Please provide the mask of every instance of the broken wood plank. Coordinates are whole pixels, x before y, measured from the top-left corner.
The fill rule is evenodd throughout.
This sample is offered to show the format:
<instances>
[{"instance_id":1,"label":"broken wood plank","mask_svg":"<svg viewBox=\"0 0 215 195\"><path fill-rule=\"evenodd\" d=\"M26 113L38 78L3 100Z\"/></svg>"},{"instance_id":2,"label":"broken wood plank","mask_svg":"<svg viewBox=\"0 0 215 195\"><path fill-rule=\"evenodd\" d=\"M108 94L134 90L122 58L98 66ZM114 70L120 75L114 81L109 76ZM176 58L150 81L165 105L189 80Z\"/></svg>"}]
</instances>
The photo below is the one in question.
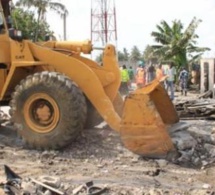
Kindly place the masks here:
<instances>
[{"instance_id":1,"label":"broken wood plank","mask_svg":"<svg viewBox=\"0 0 215 195\"><path fill-rule=\"evenodd\" d=\"M199 99L203 98L207 98L212 97L213 93L213 92L214 91L210 90L204 93L198 97Z\"/></svg>"},{"instance_id":2,"label":"broken wood plank","mask_svg":"<svg viewBox=\"0 0 215 195\"><path fill-rule=\"evenodd\" d=\"M32 182L41 186L59 195L65 195L65 193L60 191L59 190L45 184L41 182L31 178L31 182Z\"/></svg>"}]
</instances>

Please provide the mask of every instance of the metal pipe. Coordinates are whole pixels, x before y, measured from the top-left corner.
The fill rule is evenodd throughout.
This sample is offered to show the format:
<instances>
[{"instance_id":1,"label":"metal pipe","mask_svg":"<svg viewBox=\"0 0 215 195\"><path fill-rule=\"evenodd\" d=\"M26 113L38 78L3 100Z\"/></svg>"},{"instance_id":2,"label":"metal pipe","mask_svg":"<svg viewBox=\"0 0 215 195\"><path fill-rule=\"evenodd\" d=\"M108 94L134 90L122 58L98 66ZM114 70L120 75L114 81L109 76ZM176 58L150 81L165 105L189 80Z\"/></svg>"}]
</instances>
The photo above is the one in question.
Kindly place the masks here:
<instances>
[{"instance_id":1,"label":"metal pipe","mask_svg":"<svg viewBox=\"0 0 215 195\"><path fill-rule=\"evenodd\" d=\"M104 50L106 48L104 47L93 47L93 50Z\"/></svg>"}]
</instances>

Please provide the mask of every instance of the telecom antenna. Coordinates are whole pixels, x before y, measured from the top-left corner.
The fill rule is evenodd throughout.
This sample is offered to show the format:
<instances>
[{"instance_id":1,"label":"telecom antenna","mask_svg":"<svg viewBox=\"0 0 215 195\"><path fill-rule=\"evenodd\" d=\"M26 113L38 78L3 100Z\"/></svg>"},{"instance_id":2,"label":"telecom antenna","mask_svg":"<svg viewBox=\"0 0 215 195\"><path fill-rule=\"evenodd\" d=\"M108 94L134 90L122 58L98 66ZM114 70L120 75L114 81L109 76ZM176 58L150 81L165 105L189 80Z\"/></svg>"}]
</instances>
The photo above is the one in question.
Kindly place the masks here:
<instances>
[{"instance_id":1,"label":"telecom antenna","mask_svg":"<svg viewBox=\"0 0 215 195\"><path fill-rule=\"evenodd\" d=\"M117 30L116 15L115 0L91 0L91 39L93 44L97 46L105 46L107 43L111 43L117 46Z\"/></svg>"}]
</instances>

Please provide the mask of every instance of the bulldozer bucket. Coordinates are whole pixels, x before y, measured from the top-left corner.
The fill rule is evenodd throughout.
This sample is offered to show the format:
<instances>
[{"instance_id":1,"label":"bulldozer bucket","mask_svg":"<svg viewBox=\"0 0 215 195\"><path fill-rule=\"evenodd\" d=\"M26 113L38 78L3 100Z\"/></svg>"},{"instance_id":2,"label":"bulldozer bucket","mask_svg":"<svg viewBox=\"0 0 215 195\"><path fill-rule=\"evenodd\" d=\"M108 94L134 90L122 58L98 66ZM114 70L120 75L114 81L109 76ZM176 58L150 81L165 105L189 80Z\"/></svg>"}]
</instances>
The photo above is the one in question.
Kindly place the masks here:
<instances>
[{"instance_id":1,"label":"bulldozer bucket","mask_svg":"<svg viewBox=\"0 0 215 195\"><path fill-rule=\"evenodd\" d=\"M180 120L169 97L167 93L163 87L156 80L151 83L143 88L137 90L127 96L124 103L124 108L120 128L121 139L124 144L126 148L137 154L147 157L162 158L166 158L170 154L177 153L172 142L168 132L167 127L171 124L177 123Z\"/></svg>"}]
</instances>

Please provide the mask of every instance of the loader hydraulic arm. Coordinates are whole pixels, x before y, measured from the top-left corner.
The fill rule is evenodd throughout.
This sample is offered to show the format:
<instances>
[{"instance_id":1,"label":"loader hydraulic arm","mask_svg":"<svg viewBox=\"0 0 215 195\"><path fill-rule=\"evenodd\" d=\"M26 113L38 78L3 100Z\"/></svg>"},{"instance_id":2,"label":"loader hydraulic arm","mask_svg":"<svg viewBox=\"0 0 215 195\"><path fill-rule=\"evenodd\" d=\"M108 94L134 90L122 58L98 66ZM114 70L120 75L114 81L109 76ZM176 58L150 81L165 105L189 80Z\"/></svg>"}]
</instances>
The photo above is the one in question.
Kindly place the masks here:
<instances>
[{"instance_id":1,"label":"loader hydraulic arm","mask_svg":"<svg viewBox=\"0 0 215 195\"><path fill-rule=\"evenodd\" d=\"M111 45L107 45L104 51L103 66L99 66L98 64L94 63L90 60L87 61L84 57L79 57L79 55L76 57L65 56L65 55L58 52L53 51L43 46L42 47L29 42L29 46L34 57L38 60L46 62L55 68L56 72L63 72L74 81L75 81L91 102L103 118L111 127L117 131L119 131L120 119L119 115L116 113L112 102L117 95L120 83L120 74L118 65L116 57L115 47ZM96 76L100 74L104 75L102 77ZM55 45L59 45L56 42Z\"/></svg>"},{"instance_id":2,"label":"loader hydraulic arm","mask_svg":"<svg viewBox=\"0 0 215 195\"><path fill-rule=\"evenodd\" d=\"M79 53L90 54L93 48L92 45L91 41L87 40L85 41L80 42L70 41L49 41L42 44L43 46L55 49L62 49L71 51L81 54Z\"/></svg>"}]
</instances>

